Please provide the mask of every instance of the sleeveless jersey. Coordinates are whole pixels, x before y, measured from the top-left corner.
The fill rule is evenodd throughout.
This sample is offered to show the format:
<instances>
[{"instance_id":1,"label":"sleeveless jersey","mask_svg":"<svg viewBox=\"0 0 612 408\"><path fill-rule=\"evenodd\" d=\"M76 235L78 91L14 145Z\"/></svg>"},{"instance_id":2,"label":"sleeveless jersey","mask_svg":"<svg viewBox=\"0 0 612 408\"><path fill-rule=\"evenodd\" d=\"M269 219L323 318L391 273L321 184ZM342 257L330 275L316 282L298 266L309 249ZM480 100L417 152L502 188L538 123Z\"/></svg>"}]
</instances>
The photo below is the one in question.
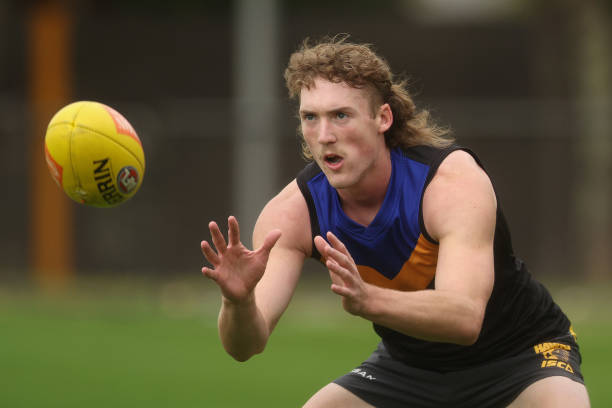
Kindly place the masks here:
<instances>
[{"instance_id":1,"label":"sleeveless jersey","mask_svg":"<svg viewBox=\"0 0 612 408\"><path fill-rule=\"evenodd\" d=\"M354 222L343 211L338 195L316 163L310 163L297 175L297 183L308 205L312 236L323 235L330 230L344 243L351 254L364 281L382 287L405 291L435 289L438 243L428 235L423 222L422 207L423 193L443 160L452 152L459 149L467 151L483 167L476 155L468 149L458 146L441 149L425 146L417 146L408 149L391 151L392 171L387 192L381 207L374 219L367 227ZM384 345L392 356L416 367L443 372L453 371L512 356L547 339L566 334L571 326L569 320L556 304L544 286L532 278L524 263L514 255L509 230L498 199L497 204L497 217L494 240L494 286L486 310L480 336L474 344L469 346L421 340L377 324L373 325ZM313 243L313 258L323 261Z\"/></svg>"}]
</instances>

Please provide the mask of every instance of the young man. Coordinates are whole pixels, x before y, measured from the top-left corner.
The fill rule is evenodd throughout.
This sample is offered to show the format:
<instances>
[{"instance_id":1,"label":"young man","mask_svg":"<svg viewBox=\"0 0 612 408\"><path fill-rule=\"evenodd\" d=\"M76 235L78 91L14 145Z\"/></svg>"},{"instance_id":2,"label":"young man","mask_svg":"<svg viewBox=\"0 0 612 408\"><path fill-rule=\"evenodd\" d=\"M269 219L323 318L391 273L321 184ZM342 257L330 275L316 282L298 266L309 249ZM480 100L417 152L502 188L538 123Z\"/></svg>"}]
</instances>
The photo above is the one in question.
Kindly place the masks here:
<instances>
[{"instance_id":1,"label":"young man","mask_svg":"<svg viewBox=\"0 0 612 408\"><path fill-rule=\"evenodd\" d=\"M341 296L345 311L371 321L382 339L377 350L361 366L318 391L304 407L508 407L589 407L589 401L580 370L581 358L569 321L543 286L533 280L521 261L513 256L510 236L491 182L473 152L453 144L444 131L430 124L426 111L417 111L403 83L395 83L387 64L368 47L340 39L304 46L292 55L285 76L291 97L298 97L304 153L314 161L262 209L253 233L254 251L242 246L237 219L229 217L227 242L215 221L208 224L216 251L204 240L200 247L213 268L204 267L201 272L219 285L223 298L218 323L221 340L227 352L241 362L264 350L266 342L293 295L306 256L321 260L330 272L332 291Z\"/></svg>"}]
</instances>

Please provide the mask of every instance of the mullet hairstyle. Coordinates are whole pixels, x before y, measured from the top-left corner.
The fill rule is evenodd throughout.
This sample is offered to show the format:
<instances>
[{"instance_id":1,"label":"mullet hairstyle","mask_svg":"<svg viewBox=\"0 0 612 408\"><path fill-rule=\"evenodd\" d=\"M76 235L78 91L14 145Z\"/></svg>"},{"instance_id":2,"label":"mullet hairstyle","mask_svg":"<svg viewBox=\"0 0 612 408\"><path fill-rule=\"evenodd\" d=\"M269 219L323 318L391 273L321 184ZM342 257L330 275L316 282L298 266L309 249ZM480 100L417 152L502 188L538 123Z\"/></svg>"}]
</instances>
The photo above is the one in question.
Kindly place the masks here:
<instances>
[{"instance_id":1,"label":"mullet hairstyle","mask_svg":"<svg viewBox=\"0 0 612 408\"><path fill-rule=\"evenodd\" d=\"M310 89L314 84L314 80L319 77L334 83L344 83L358 89L369 89L371 106L373 116L382 104L389 103L393 115L393 124L385 133L385 143L391 149L425 145L441 148L450 146L454 141L448 128L440 127L431 121L428 110L418 110L407 88L407 82L403 80L396 82L387 62L373 51L371 45L351 43L347 41L349 35L338 35L331 38L326 38L312 46L308 38L304 41L299 49L291 55L284 76L291 99L299 98L302 88ZM302 153L306 159L312 160L312 155L298 127L302 142Z\"/></svg>"}]
</instances>

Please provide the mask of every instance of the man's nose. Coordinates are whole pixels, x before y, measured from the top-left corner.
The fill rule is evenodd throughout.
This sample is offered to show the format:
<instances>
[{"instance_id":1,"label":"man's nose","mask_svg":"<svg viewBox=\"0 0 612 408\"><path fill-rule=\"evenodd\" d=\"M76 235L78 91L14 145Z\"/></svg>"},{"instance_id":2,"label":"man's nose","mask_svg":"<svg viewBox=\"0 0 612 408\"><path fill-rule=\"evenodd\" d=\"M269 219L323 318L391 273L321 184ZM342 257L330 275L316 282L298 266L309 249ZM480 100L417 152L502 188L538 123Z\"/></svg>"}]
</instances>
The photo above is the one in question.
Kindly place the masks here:
<instances>
[{"instance_id":1,"label":"man's nose","mask_svg":"<svg viewBox=\"0 0 612 408\"><path fill-rule=\"evenodd\" d=\"M336 140L333 129L331 125L328 120L324 119L320 121L318 132L318 143L325 144L334 143Z\"/></svg>"}]
</instances>

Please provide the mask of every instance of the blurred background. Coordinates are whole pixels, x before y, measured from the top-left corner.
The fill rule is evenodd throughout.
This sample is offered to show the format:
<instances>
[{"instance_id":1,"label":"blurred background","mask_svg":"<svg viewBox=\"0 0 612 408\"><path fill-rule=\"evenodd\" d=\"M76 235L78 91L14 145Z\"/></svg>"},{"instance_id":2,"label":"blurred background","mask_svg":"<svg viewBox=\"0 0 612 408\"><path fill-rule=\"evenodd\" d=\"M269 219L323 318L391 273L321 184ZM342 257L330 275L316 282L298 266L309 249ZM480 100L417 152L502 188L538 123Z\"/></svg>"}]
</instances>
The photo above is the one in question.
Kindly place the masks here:
<instances>
[{"instance_id":1,"label":"blurred background","mask_svg":"<svg viewBox=\"0 0 612 408\"><path fill-rule=\"evenodd\" d=\"M316 389L357 365L377 343L368 327L344 315L336 299L329 294L326 271L309 262L301 289L305 293L289 311L286 326L279 326L278 347L244 369L223 355L215 330L218 295L213 284L201 277L200 241L209 237L207 222L238 215L245 242L262 206L304 167L297 134L296 103L288 99L282 76L289 55L304 39L349 32L353 41L370 43L409 83L418 106L429 109L439 124L451 127L458 142L477 151L492 178L512 230L515 249L538 279L546 283L584 337L585 374L595 406L612 406L611 393L597 382L611 362L599 352L612 338L612 325L607 315L612 276L612 107L612 2L601 0L385 0L381 1L261 0L150 0L0 1L0 178L3 186L0 203L0 376L12 391L0 394L0 406L78 406L82 404L172 406L240 406L262 400L262 406L298 406ZM60 107L77 100L95 100L112 106L129 119L141 138L146 156L146 175L136 197L114 209L88 208L72 202L55 186L44 164L43 140L47 122ZM241 395L211 396L223 388L223 377L255 388ZM321 358L286 367L295 346ZM274 405L268 400L288 373L294 376ZM47 396L39 401L26 391L33 385L46 389ZM211 375L204 367L215 360L227 373ZM163 354L169 350L183 350L184 361ZM349 356L345 342L362 346ZM187 372L190 382L168 380ZM189 336L192 344L171 343ZM199 354L203 344L209 344L209 354ZM339 329L333 333L316 330L322 327ZM306 341L313 329L320 337ZM140 324L144 330L125 334Z\"/></svg>"}]
</instances>

